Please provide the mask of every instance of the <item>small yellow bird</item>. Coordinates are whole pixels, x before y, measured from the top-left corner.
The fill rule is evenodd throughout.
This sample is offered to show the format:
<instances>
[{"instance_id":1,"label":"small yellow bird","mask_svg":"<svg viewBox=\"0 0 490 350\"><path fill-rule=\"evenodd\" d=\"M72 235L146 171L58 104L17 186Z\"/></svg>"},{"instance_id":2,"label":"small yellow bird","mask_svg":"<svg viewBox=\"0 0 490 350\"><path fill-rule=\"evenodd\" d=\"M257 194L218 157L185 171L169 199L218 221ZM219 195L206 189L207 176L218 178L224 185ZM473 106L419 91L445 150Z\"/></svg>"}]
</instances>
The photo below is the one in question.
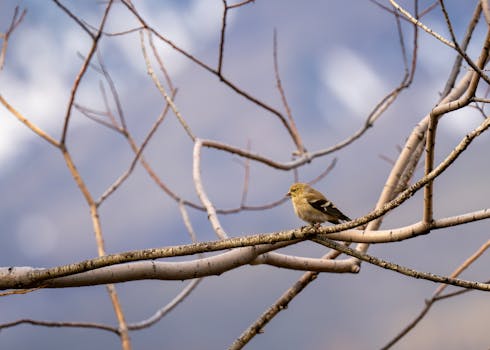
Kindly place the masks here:
<instances>
[{"instance_id":1,"label":"small yellow bird","mask_svg":"<svg viewBox=\"0 0 490 350\"><path fill-rule=\"evenodd\" d=\"M287 194L291 198L295 213L302 220L314 225L327 221L334 224L338 224L342 221L351 221L351 219L344 214L330 201L321 193L304 183L294 183L290 188Z\"/></svg>"}]
</instances>

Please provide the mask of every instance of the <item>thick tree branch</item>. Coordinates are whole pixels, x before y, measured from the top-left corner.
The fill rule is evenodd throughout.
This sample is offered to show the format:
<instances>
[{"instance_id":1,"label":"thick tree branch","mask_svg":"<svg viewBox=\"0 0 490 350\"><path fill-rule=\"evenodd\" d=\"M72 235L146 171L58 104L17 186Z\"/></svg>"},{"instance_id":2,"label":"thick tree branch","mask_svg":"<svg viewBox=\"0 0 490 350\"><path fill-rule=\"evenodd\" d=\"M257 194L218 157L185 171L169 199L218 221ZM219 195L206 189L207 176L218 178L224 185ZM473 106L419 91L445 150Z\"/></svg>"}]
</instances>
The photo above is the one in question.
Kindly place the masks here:
<instances>
[{"instance_id":1,"label":"thick tree branch","mask_svg":"<svg viewBox=\"0 0 490 350\"><path fill-rule=\"evenodd\" d=\"M490 291L490 284L486 283L464 280L435 274L427 272L423 272L412 269L393 263L387 261L350 248L329 239L318 237L313 240L332 249L334 249L351 256L374 265L400 273L407 276L419 279L423 279L435 282L447 284L470 289L474 289L484 291Z\"/></svg>"}]
</instances>

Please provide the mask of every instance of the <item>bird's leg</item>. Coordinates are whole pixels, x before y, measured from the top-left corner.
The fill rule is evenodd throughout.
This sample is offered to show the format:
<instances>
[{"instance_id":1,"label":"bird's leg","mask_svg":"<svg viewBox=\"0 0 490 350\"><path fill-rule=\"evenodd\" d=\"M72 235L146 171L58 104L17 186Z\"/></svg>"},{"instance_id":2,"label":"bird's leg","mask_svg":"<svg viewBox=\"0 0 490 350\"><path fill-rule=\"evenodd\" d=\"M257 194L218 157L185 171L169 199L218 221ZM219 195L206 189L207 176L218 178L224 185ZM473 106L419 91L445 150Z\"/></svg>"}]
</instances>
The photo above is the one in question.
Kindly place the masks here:
<instances>
[{"instance_id":1,"label":"bird's leg","mask_svg":"<svg viewBox=\"0 0 490 350\"><path fill-rule=\"evenodd\" d=\"M301 230L309 229L312 230L316 230L320 228L321 227L321 223L310 223L309 225L303 226L302 225Z\"/></svg>"}]
</instances>

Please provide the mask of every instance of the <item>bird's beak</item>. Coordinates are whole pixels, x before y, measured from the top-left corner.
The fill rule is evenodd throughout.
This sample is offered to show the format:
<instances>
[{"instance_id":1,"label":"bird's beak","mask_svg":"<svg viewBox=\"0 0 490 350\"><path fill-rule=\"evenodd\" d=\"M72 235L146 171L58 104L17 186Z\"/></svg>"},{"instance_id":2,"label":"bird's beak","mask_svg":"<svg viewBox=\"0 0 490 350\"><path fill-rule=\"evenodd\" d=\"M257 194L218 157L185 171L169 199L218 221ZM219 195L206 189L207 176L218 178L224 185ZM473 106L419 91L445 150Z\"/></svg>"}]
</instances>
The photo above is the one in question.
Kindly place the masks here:
<instances>
[{"instance_id":1,"label":"bird's beak","mask_svg":"<svg viewBox=\"0 0 490 350\"><path fill-rule=\"evenodd\" d=\"M286 195L287 197L291 197L291 192L288 192Z\"/></svg>"}]
</instances>

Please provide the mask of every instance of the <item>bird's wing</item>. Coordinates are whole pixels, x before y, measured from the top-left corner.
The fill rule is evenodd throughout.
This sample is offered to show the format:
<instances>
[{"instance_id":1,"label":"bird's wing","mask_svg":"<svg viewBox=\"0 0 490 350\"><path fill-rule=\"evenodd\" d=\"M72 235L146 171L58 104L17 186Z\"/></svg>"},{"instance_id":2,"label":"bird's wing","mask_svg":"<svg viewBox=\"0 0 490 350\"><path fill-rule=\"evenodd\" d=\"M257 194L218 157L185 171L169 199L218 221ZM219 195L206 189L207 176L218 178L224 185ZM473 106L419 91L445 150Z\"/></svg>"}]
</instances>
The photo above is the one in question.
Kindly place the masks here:
<instances>
[{"instance_id":1,"label":"bird's wing","mask_svg":"<svg viewBox=\"0 0 490 350\"><path fill-rule=\"evenodd\" d=\"M313 189L305 195L305 196L309 204L316 209L326 214L337 218L341 220L350 221L352 220L344 214L330 201L326 198L319 192Z\"/></svg>"}]
</instances>

